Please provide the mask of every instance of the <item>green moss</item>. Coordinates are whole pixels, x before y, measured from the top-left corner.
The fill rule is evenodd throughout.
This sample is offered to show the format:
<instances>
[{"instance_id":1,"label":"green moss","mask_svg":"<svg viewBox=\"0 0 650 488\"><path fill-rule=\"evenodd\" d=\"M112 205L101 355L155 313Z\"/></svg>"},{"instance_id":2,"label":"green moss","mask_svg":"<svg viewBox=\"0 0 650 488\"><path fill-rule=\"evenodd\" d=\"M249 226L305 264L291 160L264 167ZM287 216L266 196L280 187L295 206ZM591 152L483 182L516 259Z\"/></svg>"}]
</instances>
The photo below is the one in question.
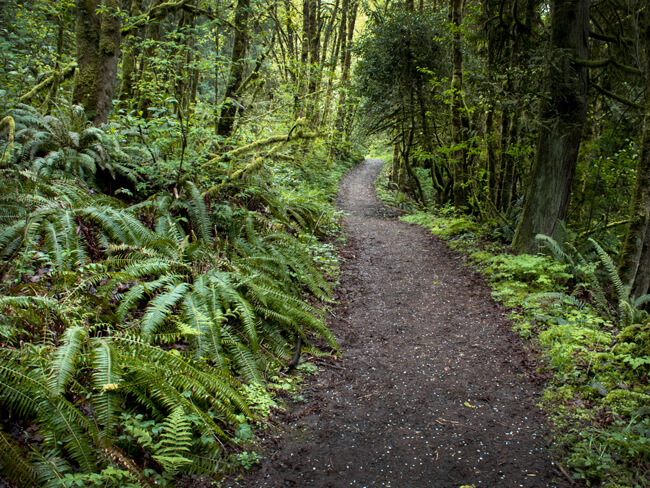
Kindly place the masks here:
<instances>
[{"instance_id":1,"label":"green moss","mask_svg":"<svg viewBox=\"0 0 650 488\"><path fill-rule=\"evenodd\" d=\"M493 252L483 250L479 251L473 252L470 255L470 259L473 263L480 264L486 263L491 261L494 256Z\"/></svg>"},{"instance_id":2,"label":"green moss","mask_svg":"<svg viewBox=\"0 0 650 488\"><path fill-rule=\"evenodd\" d=\"M615 414L623 416L630 416L635 412L645 407L650 407L650 395L644 393L640 393L628 390L618 389L612 391L603 399L602 403L610 408Z\"/></svg>"},{"instance_id":3,"label":"green moss","mask_svg":"<svg viewBox=\"0 0 650 488\"><path fill-rule=\"evenodd\" d=\"M572 385L567 383L554 387L549 387L544 391L540 400L540 407L550 414L550 417L556 432L565 432L569 429L581 425L587 425L591 423L595 416L595 412L581 407L583 403L583 395Z\"/></svg>"},{"instance_id":4,"label":"green moss","mask_svg":"<svg viewBox=\"0 0 650 488\"><path fill-rule=\"evenodd\" d=\"M417 212L400 218L404 221L420 225L429 229L433 234L449 239L467 234L478 234L482 233L482 229L480 225L473 221L470 217L462 215L458 216L450 216L443 208L438 214L434 214L426 212Z\"/></svg>"}]
</instances>

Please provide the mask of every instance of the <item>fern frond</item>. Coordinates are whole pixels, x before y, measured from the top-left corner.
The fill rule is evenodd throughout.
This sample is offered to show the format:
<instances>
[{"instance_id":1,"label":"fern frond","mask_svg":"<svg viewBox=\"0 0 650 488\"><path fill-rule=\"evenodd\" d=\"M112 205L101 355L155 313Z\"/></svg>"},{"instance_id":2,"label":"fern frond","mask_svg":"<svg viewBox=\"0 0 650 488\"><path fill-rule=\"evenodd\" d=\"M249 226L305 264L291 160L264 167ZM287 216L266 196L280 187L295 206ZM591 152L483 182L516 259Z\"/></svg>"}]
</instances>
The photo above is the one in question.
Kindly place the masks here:
<instances>
[{"instance_id":1,"label":"fern frond","mask_svg":"<svg viewBox=\"0 0 650 488\"><path fill-rule=\"evenodd\" d=\"M619 302L619 314L622 325L626 327L632 325L634 317L635 314L631 304L626 300L621 299Z\"/></svg>"},{"instance_id":2,"label":"fern frond","mask_svg":"<svg viewBox=\"0 0 650 488\"><path fill-rule=\"evenodd\" d=\"M72 403L61 397L52 397L48 404L41 407L41 412L44 426L47 430L44 434L45 440L53 446L62 444L71 457L78 463L81 470L87 473L95 472L98 467L95 450L92 446L91 440L99 438L95 427Z\"/></svg>"},{"instance_id":3,"label":"fern frond","mask_svg":"<svg viewBox=\"0 0 650 488\"><path fill-rule=\"evenodd\" d=\"M210 226L210 219L205 204L205 199L195 184L190 181L186 181L185 186L190 195L190 199L188 203L188 207L193 227L200 239L207 241L211 238L212 232Z\"/></svg>"},{"instance_id":4,"label":"fern frond","mask_svg":"<svg viewBox=\"0 0 650 488\"><path fill-rule=\"evenodd\" d=\"M255 312L249 303L236 289L229 276L224 273L213 272L208 275L208 279L213 286L213 290L219 294L224 302L228 303L228 308L232 308L236 312L242 323L250 344L251 350L256 350L260 344L257 336Z\"/></svg>"},{"instance_id":5,"label":"fern frond","mask_svg":"<svg viewBox=\"0 0 650 488\"><path fill-rule=\"evenodd\" d=\"M638 309L647 303L650 302L650 294L644 294L635 299L634 303L634 307Z\"/></svg>"},{"instance_id":6,"label":"fern frond","mask_svg":"<svg viewBox=\"0 0 650 488\"><path fill-rule=\"evenodd\" d=\"M548 249L552 255L555 260L561 263L569 265L572 271L572 274L576 275L576 267L574 261L571 256L564 251L556 240L549 236L541 234L537 234L535 237L536 240L541 241L542 245Z\"/></svg>"},{"instance_id":7,"label":"fern frond","mask_svg":"<svg viewBox=\"0 0 650 488\"><path fill-rule=\"evenodd\" d=\"M39 312L49 315L55 316L67 328L74 326L66 314L66 309L61 307L58 301L46 297L38 296L0 296L0 307L5 306L15 310L27 310Z\"/></svg>"},{"instance_id":8,"label":"fern frond","mask_svg":"<svg viewBox=\"0 0 650 488\"><path fill-rule=\"evenodd\" d=\"M145 337L149 336L154 333L157 327L160 326L169 315L178 302L183 299L189 288L188 283L169 283L161 293L151 300L141 321L141 330Z\"/></svg>"},{"instance_id":9,"label":"fern frond","mask_svg":"<svg viewBox=\"0 0 650 488\"><path fill-rule=\"evenodd\" d=\"M204 295L199 294L197 290L197 283L195 283L194 290L187 295L183 303L183 310L186 318L190 326L197 330L200 333L193 339L194 347L194 354L197 359L203 358L207 360L216 362L220 368L224 366L223 350L222 349L221 328L226 319L222 312L218 303L214 303L209 310L205 301L209 299Z\"/></svg>"},{"instance_id":10,"label":"fern frond","mask_svg":"<svg viewBox=\"0 0 650 488\"><path fill-rule=\"evenodd\" d=\"M156 444L155 449L154 459L159 462L164 469L171 474L175 474L183 467L192 461L185 456L190 452L191 443L192 439L191 426L183 407L179 406L174 409L164 422L160 441Z\"/></svg>"},{"instance_id":11,"label":"fern frond","mask_svg":"<svg viewBox=\"0 0 650 488\"><path fill-rule=\"evenodd\" d=\"M603 248L593 239L589 238L588 240L595 249L607 274L608 277L614 286L618 300L628 301L630 290L624 286L618 274L616 267L611 258Z\"/></svg>"},{"instance_id":12,"label":"fern frond","mask_svg":"<svg viewBox=\"0 0 650 488\"><path fill-rule=\"evenodd\" d=\"M121 380L121 371L115 354L106 340L98 339L94 342L93 353L93 366L95 370L93 377L93 386L97 393L93 395L93 404L98 423L104 427L101 433L101 438L105 440L112 438L115 427L117 424L117 415L120 410L119 405L121 398L117 391Z\"/></svg>"},{"instance_id":13,"label":"fern frond","mask_svg":"<svg viewBox=\"0 0 650 488\"><path fill-rule=\"evenodd\" d=\"M38 452L33 453L34 460L33 464L38 474L39 482L37 486L45 488L62 488L65 484L64 480L67 474L73 471L72 467L68 461L62 457L60 451L56 449L51 449L44 453Z\"/></svg>"},{"instance_id":14,"label":"fern frond","mask_svg":"<svg viewBox=\"0 0 650 488\"><path fill-rule=\"evenodd\" d=\"M39 485L39 479L35 467L28 461L29 457L27 453L19 446L15 442L10 435L3 431L0 426L0 472L5 479L11 482L16 486L28 488L34 487Z\"/></svg>"},{"instance_id":15,"label":"fern frond","mask_svg":"<svg viewBox=\"0 0 650 488\"><path fill-rule=\"evenodd\" d=\"M97 224L113 241L126 243L130 245L139 246L146 244L155 239L151 233L136 217L131 215L127 212L118 210L107 206L101 207L97 207L91 206L77 211L80 215Z\"/></svg>"},{"instance_id":16,"label":"fern frond","mask_svg":"<svg viewBox=\"0 0 650 488\"><path fill-rule=\"evenodd\" d=\"M34 377L34 371L28 371L17 361L21 358L9 356L17 356L17 354L12 354L6 350L0 358L0 395L3 405L12 409L17 415L24 416L33 415L37 412L42 393L48 391L47 384Z\"/></svg>"},{"instance_id":17,"label":"fern frond","mask_svg":"<svg viewBox=\"0 0 650 488\"><path fill-rule=\"evenodd\" d=\"M51 367L53 375L50 380L50 388L56 393L61 394L65 392L67 386L76 372L77 365L82 347L84 342L87 338L88 334L85 328L77 326L69 327L63 334L62 339L63 344L55 351Z\"/></svg>"},{"instance_id":18,"label":"fern frond","mask_svg":"<svg viewBox=\"0 0 650 488\"><path fill-rule=\"evenodd\" d=\"M234 387L236 383L235 379L224 372L213 368L208 372L202 370L197 362L152 345L147 344L136 339L125 337L114 337L112 340L127 352L131 352L140 362L147 361L147 364L155 365L162 368L161 371L165 373L179 373L169 378L169 383L179 388L183 391L193 391L193 395L202 400L204 394L214 397L222 406L231 405L247 413L248 407L242 397L237 392ZM231 410L227 407L223 413ZM128 357L133 360L133 355Z\"/></svg>"},{"instance_id":19,"label":"fern frond","mask_svg":"<svg viewBox=\"0 0 650 488\"><path fill-rule=\"evenodd\" d=\"M238 369L249 382L262 382L262 376L257 363L256 358L248 348L241 343L236 333L228 326L222 327L222 334L224 338L223 343L224 348L229 352Z\"/></svg>"},{"instance_id":20,"label":"fern frond","mask_svg":"<svg viewBox=\"0 0 650 488\"><path fill-rule=\"evenodd\" d=\"M226 465L225 461L216 453L213 456L197 454L194 450L184 455L191 461L185 468L184 471L189 475L199 474L214 475L219 475L223 473Z\"/></svg>"}]
</instances>

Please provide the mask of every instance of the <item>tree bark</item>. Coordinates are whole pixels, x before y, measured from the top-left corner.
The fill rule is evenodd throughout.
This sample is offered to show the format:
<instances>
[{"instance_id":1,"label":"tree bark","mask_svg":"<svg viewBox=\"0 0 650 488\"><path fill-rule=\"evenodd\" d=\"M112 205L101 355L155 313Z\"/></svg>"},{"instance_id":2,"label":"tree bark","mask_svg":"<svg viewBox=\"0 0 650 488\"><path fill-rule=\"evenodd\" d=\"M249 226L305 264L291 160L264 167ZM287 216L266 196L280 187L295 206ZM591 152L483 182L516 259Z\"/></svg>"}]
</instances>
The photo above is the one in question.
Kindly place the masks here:
<instances>
[{"instance_id":1,"label":"tree bark","mask_svg":"<svg viewBox=\"0 0 650 488\"><path fill-rule=\"evenodd\" d=\"M631 295L636 298L649 292L650 285L650 12L646 6L645 24L643 36L645 55L645 64L644 68L646 80L645 99L645 112L641 147L637 167L637 172L634 197L629 217L630 223L628 227L620 260L619 274L624 285L631 287Z\"/></svg>"},{"instance_id":2,"label":"tree bark","mask_svg":"<svg viewBox=\"0 0 650 488\"><path fill-rule=\"evenodd\" d=\"M557 222L566 218L581 139L588 106L588 68L573 60L588 60L589 10L589 0L553 0L551 7L551 45L556 55L553 63L548 69L546 92L540 111L540 128L536 156L530 176L523 213L511 247L518 253L533 253L539 249L535 237L538 233L556 237Z\"/></svg>"},{"instance_id":3,"label":"tree bark","mask_svg":"<svg viewBox=\"0 0 650 488\"><path fill-rule=\"evenodd\" d=\"M237 92L244 79L246 54L248 47L248 22L250 14L250 0L238 0L235 21L235 32L233 44L232 58L230 73L228 82L226 86L225 99L226 105L221 114L217 128L217 135L226 138L230 137L233 131L237 110Z\"/></svg>"},{"instance_id":4,"label":"tree bark","mask_svg":"<svg viewBox=\"0 0 650 488\"><path fill-rule=\"evenodd\" d=\"M137 108L142 114L144 118L149 118L149 108L152 102L150 94L150 87L148 85L153 81L153 77L151 67L151 60L155 54L156 50L156 46L160 38L160 20L156 18L150 20L145 29L145 38L148 42L140 57L140 71L138 81L138 103ZM164 0L153 0L150 4L148 12L150 13L162 5Z\"/></svg>"},{"instance_id":5,"label":"tree bark","mask_svg":"<svg viewBox=\"0 0 650 488\"><path fill-rule=\"evenodd\" d=\"M127 41L125 48L122 53L122 74L119 95L119 99L124 102L133 98L134 96L134 89L136 62L136 53L134 47L136 35L135 35ZM130 16L133 17L139 16L141 13L142 0L131 0Z\"/></svg>"},{"instance_id":6,"label":"tree bark","mask_svg":"<svg viewBox=\"0 0 650 488\"><path fill-rule=\"evenodd\" d=\"M463 146L465 140L463 128L463 64L460 27L462 23L463 0L450 0L449 8L450 14L450 20L454 30L452 49L452 59L453 71L451 85L451 117L452 143L456 148L453 153L454 162L454 205L458 208L465 207L468 203L469 192L466 186L468 178L467 157L466 150Z\"/></svg>"},{"instance_id":7,"label":"tree bark","mask_svg":"<svg viewBox=\"0 0 650 488\"><path fill-rule=\"evenodd\" d=\"M76 0L77 18L75 31L76 39L76 56L79 71L75 80L73 95L73 103L83 105L90 120L97 126L106 122L111 109L118 65L120 38L120 21L117 14L120 4L119 0L103 0L103 6L106 11L99 16L94 12L101 4L100 0Z\"/></svg>"},{"instance_id":8,"label":"tree bark","mask_svg":"<svg viewBox=\"0 0 650 488\"><path fill-rule=\"evenodd\" d=\"M358 4L356 0L352 0L352 4L344 1L344 10L346 7L346 2L349 7L345 20L345 25L342 25L341 29L343 36L341 40L340 57L341 55L341 76L339 94L337 117L335 128L337 132L337 142L341 141L345 132L345 125L347 113L346 100L347 91L349 87L349 74L351 63L351 45L353 38ZM347 29L347 37L344 30Z\"/></svg>"},{"instance_id":9,"label":"tree bark","mask_svg":"<svg viewBox=\"0 0 650 488\"><path fill-rule=\"evenodd\" d=\"M341 47L342 38L345 38L345 28L342 27L345 21L345 14L348 4L347 0L342 0L343 7L341 9L341 18L339 30L336 32L328 65L329 74L326 91L324 106L321 117L321 124L327 123L333 98L333 88L336 71L339 58L339 54Z\"/></svg>"}]
</instances>

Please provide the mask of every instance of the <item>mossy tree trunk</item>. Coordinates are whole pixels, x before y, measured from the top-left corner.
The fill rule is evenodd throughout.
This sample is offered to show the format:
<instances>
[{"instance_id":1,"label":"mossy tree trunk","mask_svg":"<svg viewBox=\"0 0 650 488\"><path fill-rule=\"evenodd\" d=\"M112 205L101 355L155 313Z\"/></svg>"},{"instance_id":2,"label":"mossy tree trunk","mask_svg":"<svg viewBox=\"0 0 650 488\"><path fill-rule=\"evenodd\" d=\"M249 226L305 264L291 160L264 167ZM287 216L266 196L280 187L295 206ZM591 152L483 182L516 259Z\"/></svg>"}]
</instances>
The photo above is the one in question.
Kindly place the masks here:
<instances>
[{"instance_id":1,"label":"mossy tree trunk","mask_svg":"<svg viewBox=\"0 0 650 488\"><path fill-rule=\"evenodd\" d=\"M327 97L327 92L324 98L320 94L323 90L322 85L324 70L331 69L331 60L328 61L328 50L332 34L336 31L335 26L339 9L340 0L336 0L326 24L322 18L320 29L324 31L324 39L321 47L319 42L319 65L316 74L312 94L314 111L313 122L313 127L320 127L324 111L321 112L316 108L322 105L326 106L330 101L325 99L323 105L320 101ZM334 41L336 43L336 35Z\"/></svg>"},{"instance_id":2,"label":"mossy tree trunk","mask_svg":"<svg viewBox=\"0 0 650 488\"><path fill-rule=\"evenodd\" d=\"M575 62L574 59L587 60L589 53L588 39L589 33L589 0L553 0L551 6L551 47L554 52L554 61L548 68L546 91L541 104L539 137L535 160L530 174L523 213L511 247L518 253L535 253L538 247L535 237L538 233L555 237L559 222L566 218L582 134L588 107L588 68Z\"/></svg>"},{"instance_id":3,"label":"mossy tree trunk","mask_svg":"<svg viewBox=\"0 0 650 488\"><path fill-rule=\"evenodd\" d=\"M341 17L338 30L336 32L330 55L330 60L328 64L329 73L325 97L324 107L322 111L321 118L322 125L326 123L330 113L330 108L333 103L334 82L339 59L339 55L341 47L341 43L345 38L345 29L341 27L345 18L345 8L341 8ZM343 7L347 4L347 0L342 0Z\"/></svg>"},{"instance_id":4,"label":"mossy tree trunk","mask_svg":"<svg viewBox=\"0 0 650 488\"><path fill-rule=\"evenodd\" d=\"M153 82L155 75L152 69L153 60L156 53L157 45L160 38L160 28L161 20L158 18L152 18L146 25L144 37L146 41L146 46L141 52L139 64L139 72L137 88L137 95L138 103L137 108L144 118L148 118L150 114L148 110L152 103L152 85L155 86ZM150 13L164 3L163 0L151 0L148 11Z\"/></svg>"},{"instance_id":5,"label":"mossy tree trunk","mask_svg":"<svg viewBox=\"0 0 650 488\"><path fill-rule=\"evenodd\" d=\"M346 122L349 108L347 105L347 92L350 86L349 75L351 64L351 49L354 33L358 4L357 0L343 1L344 16L341 29L343 36L341 40L340 57L341 55L341 74L338 105L337 116L335 124L336 136L336 145L344 140L344 135L346 132ZM347 35L344 31L347 30Z\"/></svg>"},{"instance_id":6,"label":"mossy tree trunk","mask_svg":"<svg viewBox=\"0 0 650 488\"><path fill-rule=\"evenodd\" d=\"M645 25L642 36L645 47L645 76L646 80L645 101L645 113L641 147L637 167L637 173L634 197L630 214L630 223L628 227L619 266L619 273L623 283L631 288L631 293L635 297L648 293L650 286L650 12L646 6Z\"/></svg>"},{"instance_id":7,"label":"mossy tree trunk","mask_svg":"<svg viewBox=\"0 0 650 488\"><path fill-rule=\"evenodd\" d=\"M461 31L463 4L463 0L450 0L449 7L449 15L453 30L452 57L451 104L451 117L452 143L455 148L453 152L454 164L454 205L458 208L465 207L468 203L469 192L466 184L468 179L467 152L464 146L465 138L463 124L463 59L461 45Z\"/></svg>"},{"instance_id":8,"label":"mossy tree trunk","mask_svg":"<svg viewBox=\"0 0 650 488\"><path fill-rule=\"evenodd\" d=\"M137 54L135 46L137 35L129 36L122 51L122 73L119 94L119 99L124 102L128 101L134 97L134 91L136 60ZM130 8L130 17L136 17L141 14L142 0L132 0Z\"/></svg>"},{"instance_id":9,"label":"mossy tree trunk","mask_svg":"<svg viewBox=\"0 0 650 488\"><path fill-rule=\"evenodd\" d=\"M246 55L248 47L248 22L250 14L250 0L238 0L234 26L235 28L230 72L224 97L225 106L222 111L217 126L217 135L224 138L228 138L232 135L237 113L238 103L236 99L237 93L244 79L246 63Z\"/></svg>"},{"instance_id":10,"label":"mossy tree trunk","mask_svg":"<svg viewBox=\"0 0 650 488\"><path fill-rule=\"evenodd\" d=\"M120 22L118 14L120 4L119 0L76 0L77 17L75 33L76 39L76 54L78 70L73 93L73 103L83 105L90 120L97 126L101 125L107 121L111 108L117 75L120 39ZM101 5L102 13L98 15L96 11Z\"/></svg>"}]
</instances>

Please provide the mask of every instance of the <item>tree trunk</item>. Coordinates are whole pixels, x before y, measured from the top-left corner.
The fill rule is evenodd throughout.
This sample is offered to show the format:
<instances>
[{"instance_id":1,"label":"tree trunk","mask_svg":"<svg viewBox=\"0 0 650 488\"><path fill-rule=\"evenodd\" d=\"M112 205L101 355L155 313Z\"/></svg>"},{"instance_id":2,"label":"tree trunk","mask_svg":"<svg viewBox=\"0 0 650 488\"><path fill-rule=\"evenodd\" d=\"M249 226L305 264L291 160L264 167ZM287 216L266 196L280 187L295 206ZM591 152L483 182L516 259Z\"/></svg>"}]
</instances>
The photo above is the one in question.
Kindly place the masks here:
<instances>
[{"instance_id":1,"label":"tree trunk","mask_svg":"<svg viewBox=\"0 0 650 488\"><path fill-rule=\"evenodd\" d=\"M77 16L75 33L76 37L76 55L79 71L75 80L73 95L73 103L84 105L88 117L96 127L106 122L110 113L117 74L120 38L120 19L115 15L119 8L120 4L119 0L104 0L103 5L105 12L99 16L94 12L100 5L100 0L76 0Z\"/></svg>"},{"instance_id":2,"label":"tree trunk","mask_svg":"<svg viewBox=\"0 0 650 488\"><path fill-rule=\"evenodd\" d=\"M452 59L453 71L451 85L451 117L452 143L456 148L453 153L454 162L454 205L458 208L465 207L468 203L468 190L465 184L468 178L467 159L466 150L462 147L464 142L463 119L463 62L461 46L461 35L460 28L462 21L463 0L450 0L449 9L451 23L454 29L452 49Z\"/></svg>"},{"instance_id":3,"label":"tree trunk","mask_svg":"<svg viewBox=\"0 0 650 488\"><path fill-rule=\"evenodd\" d=\"M151 70L151 60L155 55L157 44L160 38L160 20L155 20L151 19L147 25L145 31L145 39L148 41L147 46L140 55L140 72L138 80L138 103L137 108L142 114L144 118L149 118L149 111L152 101L150 94L151 89L149 85L153 80L153 76ZM152 0L149 6L149 12L161 5L164 0Z\"/></svg>"},{"instance_id":4,"label":"tree trunk","mask_svg":"<svg viewBox=\"0 0 650 488\"><path fill-rule=\"evenodd\" d=\"M511 247L518 253L535 253L538 247L535 237L538 233L556 237L557 222L566 218L584 123L588 107L588 68L573 61L575 59L588 60L589 10L589 0L553 0L551 8L551 45L556 54L554 63L548 69L547 88L540 112L540 131L535 161L531 171L523 213Z\"/></svg>"},{"instance_id":5,"label":"tree trunk","mask_svg":"<svg viewBox=\"0 0 650 488\"><path fill-rule=\"evenodd\" d=\"M353 38L358 4L356 0L352 0L352 4L344 1L344 9L346 2L349 6L346 19L347 37L342 26L343 36L341 43L341 76L338 107L337 120L335 124L335 129L337 132L337 142L341 141L345 132L345 125L347 113L346 100L347 91L349 87L349 74L351 63L351 45Z\"/></svg>"},{"instance_id":6,"label":"tree trunk","mask_svg":"<svg viewBox=\"0 0 650 488\"><path fill-rule=\"evenodd\" d=\"M336 75L336 70L339 58L339 54L341 47L342 38L345 38L345 28L340 27L335 36L335 37L328 65L329 74L325 97L325 102L321 117L321 124L326 124L330 111L330 107L332 104L334 79ZM345 21L345 14L348 2L346 0L342 0L341 19L340 25L342 26Z\"/></svg>"},{"instance_id":7,"label":"tree trunk","mask_svg":"<svg viewBox=\"0 0 650 488\"><path fill-rule=\"evenodd\" d=\"M318 75L320 68L320 2L317 0L309 0L309 13L308 17L309 27L309 58L307 70L307 85L306 116L313 129L315 126L315 119L316 109L314 95L317 91Z\"/></svg>"},{"instance_id":8,"label":"tree trunk","mask_svg":"<svg viewBox=\"0 0 650 488\"><path fill-rule=\"evenodd\" d=\"M645 25L643 36L645 53L645 76L646 80L645 101L645 113L641 147L637 167L637 172L634 197L630 214L630 223L628 227L620 261L619 272L621 279L625 285L631 287L631 295L635 297L648 293L650 286L650 12L646 6Z\"/></svg>"},{"instance_id":9,"label":"tree trunk","mask_svg":"<svg viewBox=\"0 0 650 488\"><path fill-rule=\"evenodd\" d=\"M319 107L321 98L318 94L321 89L324 69L331 69L330 66L331 62L328 62L327 58L328 54L328 49L332 32L335 31L334 25L335 26L340 0L335 0L335 4L332 10L331 16L325 27L324 39L323 42L321 52L319 56L321 64L318 68L316 75L315 84L313 91L313 107ZM322 115L326 112L320 113L316 110L314 115L313 122L314 127L319 127L321 123Z\"/></svg>"},{"instance_id":10,"label":"tree trunk","mask_svg":"<svg viewBox=\"0 0 650 488\"><path fill-rule=\"evenodd\" d=\"M136 35L129 38L122 53L122 74L119 95L119 99L124 102L133 98L134 96L134 88L136 61L136 53L134 47ZM141 13L142 0L131 0L130 16L133 17L139 16Z\"/></svg>"},{"instance_id":11,"label":"tree trunk","mask_svg":"<svg viewBox=\"0 0 650 488\"><path fill-rule=\"evenodd\" d=\"M238 104L236 98L236 94L240 86L244 79L245 67L245 59L248 46L248 21L250 13L250 0L238 0L235 18L235 30L232 55L232 60L229 79L226 86L225 99L226 105L221 114L217 128L217 135L226 138L231 137L234 126Z\"/></svg>"}]
</instances>

